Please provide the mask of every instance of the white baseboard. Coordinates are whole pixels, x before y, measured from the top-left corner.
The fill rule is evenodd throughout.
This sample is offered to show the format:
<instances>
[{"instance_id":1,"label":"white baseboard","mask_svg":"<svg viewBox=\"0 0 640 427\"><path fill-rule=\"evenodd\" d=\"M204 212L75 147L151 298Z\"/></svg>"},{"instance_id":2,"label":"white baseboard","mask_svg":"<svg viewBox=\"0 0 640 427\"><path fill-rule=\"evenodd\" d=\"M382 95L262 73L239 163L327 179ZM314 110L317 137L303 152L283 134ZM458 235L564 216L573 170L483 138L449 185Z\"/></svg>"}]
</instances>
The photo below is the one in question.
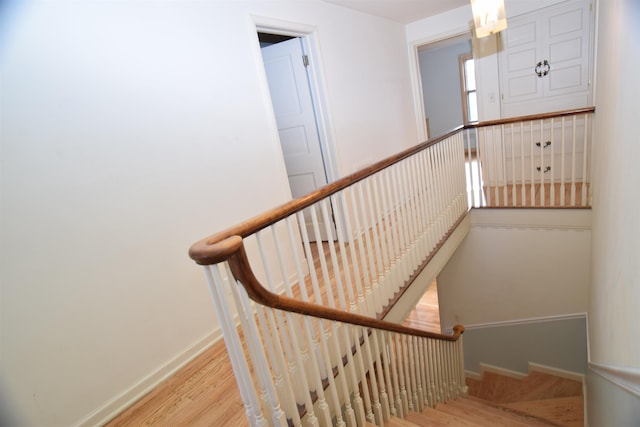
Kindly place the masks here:
<instances>
[{"instance_id":1,"label":"white baseboard","mask_svg":"<svg viewBox=\"0 0 640 427\"><path fill-rule=\"evenodd\" d=\"M532 362L528 362L529 373L534 372L538 372L555 376L571 380L580 382L585 385L585 375L578 373L557 368L539 364Z\"/></svg>"},{"instance_id":2,"label":"white baseboard","mask_svg":"<svg viewBox=\"0 0 640 427\"><path fill-rule=\"evenodd\" d=\"M520 380L526 378L528 374L523 374L523 373L488 364L480 363L480 376L484 375L485 372L489 372L500 375Z\"/></svg>"},{"instance_id":3,"label":"white baseboard","mask_svg":"<svg viewBox=\"0 0 640 427\"><path fill-rule=\"evenodd\" d=\"M130 406L180 369L205 351L222 338L222 333L220 327L205 336L185 351L169 361L164 365L118 395L74 425L77 426L98 426L103 425Z\"/></svg>"},{"instance_id":4,"label":"white baseboard","mask_svg":"<svg viewBox=\"0 0 640 427\"><path fill-rule=\"evenodd\" d=\"M593 362L589 362L589 367L591 371L616 385L621 388L633 394L638 397L640 397L640 369L628 367L604 364Z\"/></svg>"}]
</instances>

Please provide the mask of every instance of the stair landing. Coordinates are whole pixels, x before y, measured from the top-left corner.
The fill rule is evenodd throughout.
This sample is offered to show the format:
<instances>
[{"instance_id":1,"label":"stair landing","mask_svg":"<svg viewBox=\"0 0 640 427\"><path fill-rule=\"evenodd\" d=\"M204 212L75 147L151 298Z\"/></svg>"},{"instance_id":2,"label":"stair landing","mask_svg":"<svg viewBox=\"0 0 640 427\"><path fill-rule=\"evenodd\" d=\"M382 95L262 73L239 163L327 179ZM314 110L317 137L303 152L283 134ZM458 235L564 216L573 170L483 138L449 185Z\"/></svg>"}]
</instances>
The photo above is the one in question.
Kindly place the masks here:
<instances>
[{"instance_id":1,"label":"stair landing","mask_svg":"<svg viewBox=\"0 0 640 427\"><path fill-rule=\"evenodd\" d=\"M584 414L583 383L579 381L532 370L529 375L519 379L493 372L484 372L481 382L467 378L467 384L469 388L469 395L492 403L506 409L533 416L547 421L553 425L572 427L579 427L584 426Z\"/></svg>"},{"instance_id":2,"label":"stair landing","mask_svg":"<svg viewBox=\"0 0 640 427\"><path fill-rule=\"evenodd\" d=\"M427 426L442 427L446 426L457 427L476 427L480 426L505 427L520 427L553 426L553 424L541 419L504 408L473 398L461 398L443 404L439 404L434 408L425 408L421 413L411 412L403 419L392 417L384 426L389 427L420 427Z\"/></svg>"}]
</instances>

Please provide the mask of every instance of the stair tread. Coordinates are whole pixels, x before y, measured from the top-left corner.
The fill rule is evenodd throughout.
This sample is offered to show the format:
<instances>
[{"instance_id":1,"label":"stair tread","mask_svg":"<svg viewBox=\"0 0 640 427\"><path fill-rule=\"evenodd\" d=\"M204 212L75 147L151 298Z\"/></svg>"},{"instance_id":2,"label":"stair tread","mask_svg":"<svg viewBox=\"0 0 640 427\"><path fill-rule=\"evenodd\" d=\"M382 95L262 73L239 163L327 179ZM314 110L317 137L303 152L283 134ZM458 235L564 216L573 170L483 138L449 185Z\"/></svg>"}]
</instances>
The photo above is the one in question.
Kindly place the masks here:
<instances>
[{"instance_id":1,"label":"stair tread","mask_svg":"<svg viewBox=\"0 0 640 427\"><path fill-rule=\"evenodd\" d=\"M412 412L407 415L406 419L421 426L427 425L437 427L455 426L458 427L477 427L482 425L476 422L472 422L460 417L431 408L426 408L420 413Z\"/></svg>"},{"instance_id":2,"label":"stair tread","mask_svg":"<svg viewBox=\"0 0 640 427\"><path fill-rule=\"evenodd\" d=\"M582 396L573 396L569 397L556 398L503 404L505 407L546 419L551 420L556 423L569 427L576 427L584 425L584 404Z\"/></svg>"},{"instance_id":3,"label":"stair tread","mask_svg":"<svg viewBox=\"0 0 640 427\"><path fill-rule=\"evenodd\" d=\"M518 413L500 406L478 400L466 398L448 402L444 404L439 404L436 409L449 413L455 414L459 417L472 421L482 420L484 425L501 426L548 426L549 422L526 413Z\"/></svg>"},{"instance_id":4,"label":"stair tread","mask_svg":"<svg viewBox=\"0 0 640 427\"><path fill-rule=\"evenodd\" d=\"M394 416L391 416L387 423L386 422L385 427L420 427L420 425L412 422L406 419L402 419Z\"/></svg>"},{"instance_id":5,"label":"stair tread","mask_svg":"<svg viewBox=\"0 0 640 427\"><path fill-rule=\"evenodd\" d=\"M498 374L491 372L485 372L479 387L474 393L478 397L496 403L510 403L560 397L582 396L582 383L577 381L535 371L522 379L517 379Z\"/></svg>"}]
</instances>

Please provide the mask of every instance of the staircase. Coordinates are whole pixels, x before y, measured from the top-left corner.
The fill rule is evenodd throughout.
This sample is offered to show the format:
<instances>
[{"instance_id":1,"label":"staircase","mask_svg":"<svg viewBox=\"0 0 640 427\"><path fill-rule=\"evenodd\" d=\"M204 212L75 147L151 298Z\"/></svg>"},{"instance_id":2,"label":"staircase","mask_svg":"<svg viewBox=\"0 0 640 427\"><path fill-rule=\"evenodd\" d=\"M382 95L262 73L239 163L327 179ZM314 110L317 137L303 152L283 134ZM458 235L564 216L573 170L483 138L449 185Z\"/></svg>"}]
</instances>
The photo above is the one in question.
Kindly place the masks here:
<instances>
[{"instance_id":1,"label":"staircase","mask_svg":"<svg viewBox=\"0 0 640 427\"><path fill-rule=\"evenodd\" d=\"M387 425L391 427L450 426L462 427L481 426L523 426L545 426L556 425L543 420L497 406L473 397L462 398L443 404L438 404L435 409L429 407L420 413L411 413L404 419L392 418Z\"/></svg>"},{"instance_id":2,"label":"staircase","mask_svg":"<svg viewBox=\"0 0 640 427\"><path fill-rule=\"evenodd\" d=\"M492 371L484 371L480 381L467 378L468 392L470 396L489 402L502 408L535 417L555 425L571 427L584 426L584 420L583 383L579 380L551 374L533 368L527 376L514 376Z\"/></svg>"},{"instance_id":3,"label":"staircase","mask_svg":"<svg viewBox=\"0 0 640 427\"><path fill-rule=\"evenodd\" d=\"M447 426L554 426L580 427L584 425L582 383L574 379L569 379L551 374L533 370L529 375L516 377L490 371L483 373L481 380L467 379L469 390L469 396L444 403L440 403L434 408L426 408L421 413L411 412L403 419L393 417L386 423L386 427Z\"/></svg>"}]
</instances>

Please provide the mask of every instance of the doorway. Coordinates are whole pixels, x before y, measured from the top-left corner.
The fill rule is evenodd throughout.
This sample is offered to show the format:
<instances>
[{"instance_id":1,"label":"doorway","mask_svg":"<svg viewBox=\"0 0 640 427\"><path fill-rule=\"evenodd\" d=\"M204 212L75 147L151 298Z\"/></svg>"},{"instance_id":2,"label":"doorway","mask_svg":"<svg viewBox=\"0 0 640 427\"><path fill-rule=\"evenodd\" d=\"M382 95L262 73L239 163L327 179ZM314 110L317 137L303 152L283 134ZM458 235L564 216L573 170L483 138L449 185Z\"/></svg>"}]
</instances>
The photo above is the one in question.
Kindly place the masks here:
<instances>
[{"instance_id":1,"label":"doorway","mask_svg":"<svg viewBox=\"0 0 640 427\"><path fill-rule=\"evenodd\" d=\"M307 70L309 63L309 56L304 52L302 38L264 33L258 33L264 65L266 73L283 154L292 195L295 198L305 195L328 183L322 147L321 146L318 125Z\"/></svg>"},{"instance_id":2,"label":"doorway","mask_svg":"<svg viewBox=\"0 0 640 427\"><path fill-rule=\"evenodd\" d=\"M284 35L258 31L258 37L278 132L292 197L297 198L311 193L329 182L327 169L328 157L322 142L322 131L318 114L320 108L313 89L319 87L315 74L310 72L313 62L308 50L308 41L305 36ZM335 239L335 226L331 214L329 229L334 231L331 239L323 216L312 215L308 208L304 213L308 235L313 236L311 240L331 240ZM317 218L318 228L313 227L313 216ZM320 229L320 237L311 232Z\"/></svg>"},{"instance_id":3,"label":"doorway","mask_svg":"<svg viewBox=\"0 0 640 427\"><path fill-rule=\"evenodd\" d=\"M467 121L463 114L462 94L464 89L461 84L459 59L461 55L472 55L471 34L465 34L417 47L419 73L420 77L425 118L429 138L442 135Z\"/></svg>"}]
</instances>

